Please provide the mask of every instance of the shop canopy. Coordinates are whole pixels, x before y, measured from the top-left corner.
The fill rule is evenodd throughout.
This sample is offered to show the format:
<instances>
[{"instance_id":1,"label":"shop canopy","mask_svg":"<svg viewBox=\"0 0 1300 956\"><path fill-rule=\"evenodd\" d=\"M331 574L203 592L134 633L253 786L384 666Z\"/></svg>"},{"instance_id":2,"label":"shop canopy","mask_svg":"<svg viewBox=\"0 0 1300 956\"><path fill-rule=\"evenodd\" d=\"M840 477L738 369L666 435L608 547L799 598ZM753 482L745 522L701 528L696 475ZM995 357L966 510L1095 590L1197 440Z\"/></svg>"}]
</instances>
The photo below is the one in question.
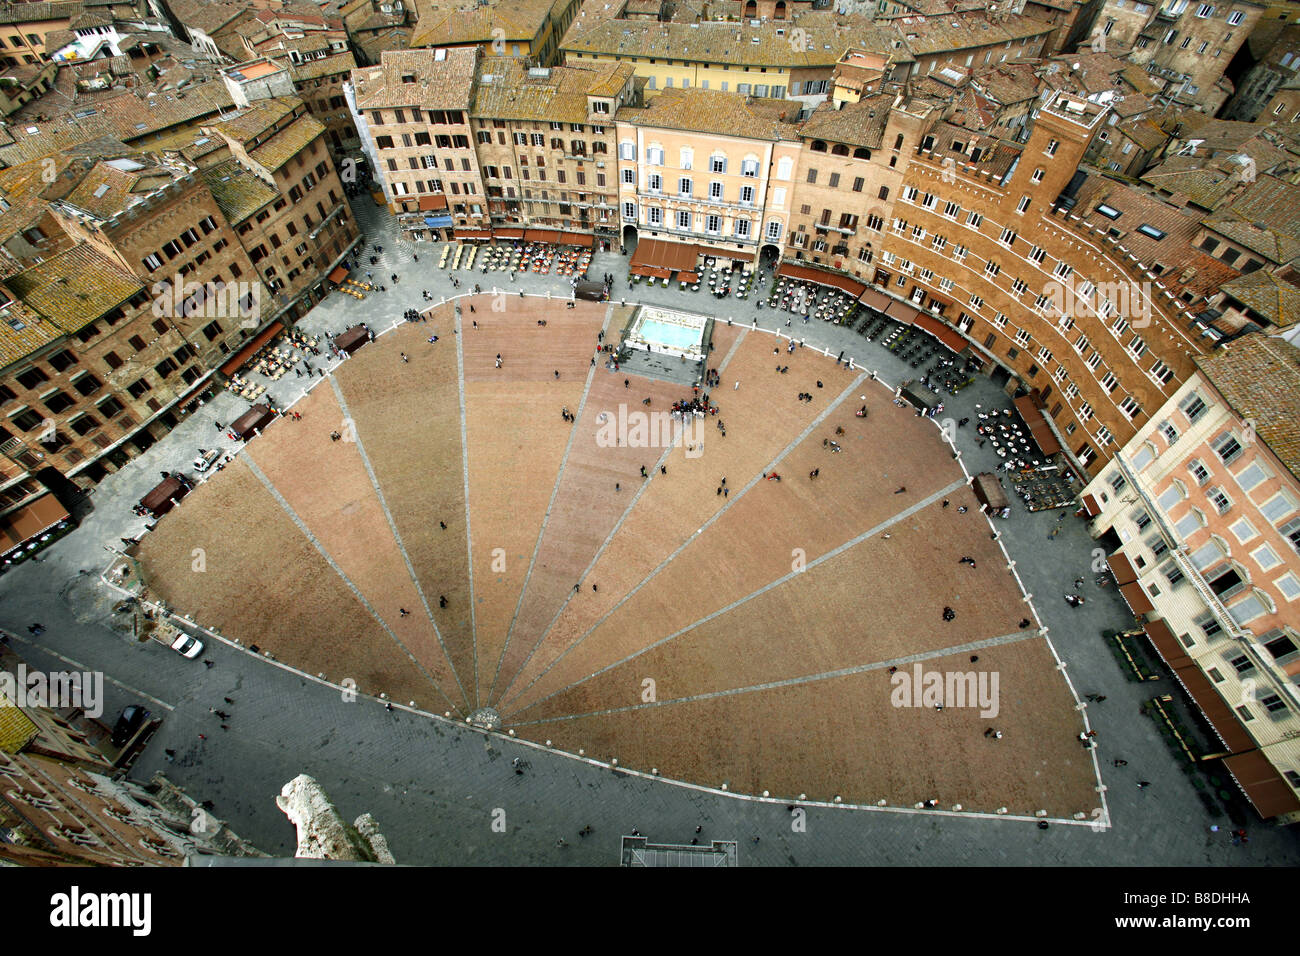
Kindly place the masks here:
<instances>
[{"instance_id":1,"label":"shop canopy","mask_svg":"<svg viewBox=\"0 0 1300 956\"><path fill-rule=\"evenodd\" d=\"M1163 620L1148 622L1145 626L1145 631L1153 646L1210 724L1225 747L1232 753L1240 753L1254 749L1255 744L1230 706L1226 703L1200 668L1188 655L1167 624Z\"/></svg>"},{"instance_id":2,"label":"shop canopy","mask_svg":"<svg viewBox=\"0 0 1300 956\"><path fill-rule=\"evenodd\" d=\"M878 312L885 313L891 301L888 296L881 292L867 286L862 294L861 299L864 304Z\"/></svg>"},{"instance_id":3,"label":"shop canopy","mask_svg":"<svg viewBox=\"0 0 1300 956\"><path fill-rule=\"evenodd\" d=\"M285 329L280 321L274 321L266 329L252 338L221 366L220 372L226 376L233 375L255 354L269 341Z\"/></svg>"},{"instance_id":4,"label":"shop canopy","mask_svg":"<svg viewBox=\"0 0 1300 956\"><path fill-rule=\"evenodd\" d=\"M777 275L844 291L855 298L860 298L867 289L865 284L855 279L835 273L787 262L780 265Z\"/></svg>"},{"instance_id":5,"label":"shop canopy","mask_svg":"<svg viewBox=\"0 0 1300 956\"><path fill-rule=\"evenodd\" d=\"M699 247L693 245L652 239L644 239L639 242L629 264L630 270L635 274L646 274L638 271L639 268L654 267L669 271L694 271L700 254Z\"/></svg>"},{"instance_id":6,"label":"shop canopy","mask_svg":"<svg viewBox=\"0 0 1300 956\"><path fill-rule=\"evenodd\" d=\"M1141 616L1152 612L1155 608L1148 595L1138 582L1134 581L1120 586L1120 591L1126 602L1135 616Z\"/></svg>"},{"instance_id":7,"label":"shop canopy","mask_svg":"<svg viewBox=\"0 0 1300 956\"><path fill-rule=\"evenodd\" d=\"M1014 405L1029 429L1035 442L1045 456L1051 456L1061 451L1061 447L1054 434L1031 397L1027 395L1014 398Z\"/></svg>"},{"instance_id":8,"label":"shop canopy","mask_svg":"<svg viewBox=\"0 0 1300 956\"><path fill-rule=\"evenodd\" d=\"M723 258L745 263L752 263L755 257L753 253L740 250L730 250L707 246L695 246L698 255Z\"/></svg>"},{"instance_id":9,"label":"shop canopy","mask_svg":"<svg viewBox=\"0 0 1300 956\"><path fill-rule=\"evenodd\" d=\"M1267 819L1300 811L1300 802L1295 791L1262 751L1255 750L1225 758L1223 763L1248 799L1263 818Z\"/></svg>"},{"instance_id":10,"label":"shop canopy","mask_svg":"<svg viewBox=\"0 0 1300 956\"><path fill-rule=\"evenodd\" d=\"M53 495L48 493L0 519L0 554L6 554L22 546L60 523L69 519L69 514Z\"/></svg>"},{"instance_id":11,"label":"shop canopy","mask_svg":"<svg viewBox=\"0 0 1300 956\"><path fill-rule=\"evenodd\" d=\"M916 321L920 314L916 308L899 300L891 300L886 309L886 315L895 320L906 325L912 325Z\"/></svg>"},{"instance_id":12,"label":"shop canopy","mask_svg":"<svg viewBox=\"0 0 1300 956\"><path fill-rule=\"evenodd\" d=\"M961 335L934 317L923 312L919 312L915 322L916 326L931 335L954 353L959 354L966 350L968 343Z\"/></svg>"},{"instance_id":13,"label":"shop canopy","mask_svg":"<svg viewBox=\"0 0 1300 956\"><path fill-rule=\"evenodd\" d=\"M1137 574L1129 558L1122 551L1118 551L1106 558L1117 584L1122 585L1137 581Z\"/></svg>"}]
</instances>

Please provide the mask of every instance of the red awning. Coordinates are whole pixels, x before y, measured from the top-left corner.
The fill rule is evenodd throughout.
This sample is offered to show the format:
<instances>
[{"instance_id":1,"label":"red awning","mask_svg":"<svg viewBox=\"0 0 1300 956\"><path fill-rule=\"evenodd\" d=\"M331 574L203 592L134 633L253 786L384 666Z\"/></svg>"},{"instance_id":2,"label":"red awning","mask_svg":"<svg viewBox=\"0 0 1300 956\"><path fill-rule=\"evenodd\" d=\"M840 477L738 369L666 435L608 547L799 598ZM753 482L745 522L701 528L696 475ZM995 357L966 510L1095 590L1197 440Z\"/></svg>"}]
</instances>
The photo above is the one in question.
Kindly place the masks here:
<instances>
[{"instance_id":1,"label":"red awning","mask_svg":"<svg viewBox=\"0 0 1300 956\"><path fill-rule=\"evenodd\" d=\"M1085 494L1082 499L1082 503L1086 513L1090 517L1094 517L1101 513L1101 508L1095 497L1091 494Z\"/></svg>"},{"instance_id":2,"label":"red awning","mask_svg":"<svg viewBox=\"0 0 1300 956\"><path fill-rule=\"evenodd\" d=\"M430 211L448 208L448 203L445 195L441 194L421 196L418 205L418 211Z\"/></svg>"},{"instance_id":3,"label":"red awning","mask_svg":"<svg viewBox=\"0 0 1300 956\"><path fill-rule=\"evenodd\" d=\"M671 275L671 270L662 267L642 264L632 268L633 274L646 277L668 279Z\"/></svg>"},{"instance_id":4,"label":"red awning","mask_svg":"<svg viewBox=\"0 0 1300 956\"><path fill-rule=\"evenodd\" d=\"M778 268L778 275L842 290L857 298L862 296L867 288L865 284L853 278L822 270L786 262Z\"/></svg>"},{"instance_id":5,"label":"red awning","mask_svg":"<svg viewBox=\"0 0 1300 956\"><path fill-rule=\"evenodd\" d=\"M904 324L911 325L916 321L920 313L912 306L898 300L891 300L886 309L886 315Z\"/></svg>"},{"instance_id":6,"label":"red awning","mask_svg":"<svg viewBox=\"0 0 1300 956\"><path fill-rule=\"evenodd\" d=\"M454 233L456 240L484 240L492 238L490 230L476 229L457 228Z\"/></svg>"},{"instance_id":7,"label":"red awning","mask_svg":"<svg viewBox=\"0 0 1300 956\"><path fill-rule=\"evenodd\" d=\"M348 271L346 267L339 265L328 274L328 280L336 284L341 284L348 276Z\"/></svg>"},{"instance_id":8,"label":"red awning","mask_svg":"<svg viewBox=\"0 0 1300 956\"><path fill-rule=\"evenodd\" d=\"M682 271L678 276L679 281L690 283L698 283L700 280L698 273Z\"/></svg>"},{"instance_id":9,"label":"red awning","mask_svg":"<svg viewBox=\"0 0 1300 956\"><path fill-rule=\"evenodd\" d=\"M1187 655L1183 647L1177 640L1164 620L1147 621L1144 628L1147 635L1159 654L1172 669L1177 669L1189 666L1195 666L1195 662Z\"/></svg>"},{"instance_id":10,"label":"red awning","mask_svg":"<svg viewBox=\"0 0 1300 956\"><path fill-rule=\"evenodd\" d=\"M1235 755L1224 759L1223 763L1234 778L1243 792L1263 818L1268 819L1284 814L1300 811L1300 800L1295 791L1262 751L1254 750L1249 752Z\"/></svg>"},{"instance_id":11,"label":"red awning","mask_svg":"<svg viewBox=\"0 0 1300 956\"><path fill-rule=\"evenodd\" d=\"M0 518L0 553L7 553L23 545L63 521L68 520L69 514L52 494L47 493L12 513Z\"/></svg>"},{"instance_id":12,"label":"red awning","mask_svg":"<svg viewBox=\"0 0 1300 956\"><path fill-rule=\"evenodd\" d=\"M542 242L546 243L557 244L561 243L562 232L558 230L544 229L526 229L523 237L528 241Z\"/></svg>"},{"instance_id":13,"label":"red awning","mask_svg":"<svg viewBox=\"0 0 1300 956\"><path fill-rule=\"evenodd\" d=\"M674 271L694 271L699 257L699 248L692 245L653 239L640 240L630 262L630 268L634 273L641 266L652 266Z\"/></svg>"},{"instance_id":14,"label":"red awning","mask_svg":"<svg viewBox=\"0 0 1300 956\"><path fill-rule=\"evenodd\" d=\"M240 369L253 355L275 336L284 330L282 322L275 321L259 334L255 336L241 348L226 362L220 368L221 374L228 376L232 375Z\"/></svg>"},{"instance_id":15,"label":"red awning","mask_svg":"<svg viewBox=\"0 0 1300 956\"><path fill-rule=\"evenodd\" d=\"M560 242L563 244L576 246L582 248L590 248L594 246L595 239L594 235L571 232L562 232Z\"/></svg>"},{"instance_id":16,"label":"red awning","mask_svg":"<svg viewBox=\"0 0 1300 956\"><path fill-rule=\"evenodd\" d=\"M1044 455L1051 456L1061 451L1061 447L1054 434L1030 396L1025 395L1014 399L1014 405L1029 429L1034 440Z\"/></svg>"},{"instance_id":17,"label":"red awning","mask_svg":"<svg viewBox=\"0 0 1300 956\"><path fill-rule=\"evenodd\" d=\"M697 253L703 255L725 258L741 262L752 263L755 257L754 253L737 250L730 250L707 246L695 246Z\"/></svg>"},{"instance_id":18,"label":"red awning","mask_svg":"<svg viewBox=\"0 0 1300 956\"><path fill-rule=\"evenodd\" d=\"M915 323L917 327L932 335L953 352L958 354L965 350L968 344L962 336L934 317L922 311L918 315Z\"/></svg>"},{"instance_id":19,"label":"red awning","mask_svg":"<svg viewBox=\"0 0 1300 956\"><path fill-rule=\"evenodd\" d=\"M1120 591L1135 616L1144 615L1153 611L1154 607L1146 593L1138 582L1134 581L1120 586Z\"/></svg>"},{"instance_id":20,"label":"red awning","mask_svg":"<svg viewBox=\"0 0 1300 956\"><path fill-rule=\"evenodd\" d=\"M1231 752L1236 753L1253 749L1255 743L1242 726L1235 713L1220 696L1204 673L1176 639L1167 624L1162 620L1148 622L1145 626L1146 633L1157 652L1173 672L1176 678L1214 729L1221 741Z\"/></svg>"},{"instance_id":21,"label":"red awning","mask_svg":"<svg viewBox=\"0 0 1300 956\"><path fill-rule=\"evenodd\" d=\"M494 237L501 239L519 240L524 238L524 229L503 228L493 230Z\"/></svg>"},{"instance_id":22,"label":"red awning","mask_svg":"<svg viewBox=\"0 0 1300 956\"><path fill-rule=\"evenodd\" d=\"M1123 585L1137 580L1137 574L1131 562L1123 552L1118 551L1107 558L1107 562L1118 584Z\"/></svg>"},{"instance_id":23,"label":"red awning","mask_svg":"<svg viewBox=\"0 0 1300 956\"><path fill-rule=\"evenodd\" d=\"M887 309L891 300L884 294L874 289L867 287L862 294L861 301L868 306L876 311L884 313Z\"/></svg>"}]
</instances>

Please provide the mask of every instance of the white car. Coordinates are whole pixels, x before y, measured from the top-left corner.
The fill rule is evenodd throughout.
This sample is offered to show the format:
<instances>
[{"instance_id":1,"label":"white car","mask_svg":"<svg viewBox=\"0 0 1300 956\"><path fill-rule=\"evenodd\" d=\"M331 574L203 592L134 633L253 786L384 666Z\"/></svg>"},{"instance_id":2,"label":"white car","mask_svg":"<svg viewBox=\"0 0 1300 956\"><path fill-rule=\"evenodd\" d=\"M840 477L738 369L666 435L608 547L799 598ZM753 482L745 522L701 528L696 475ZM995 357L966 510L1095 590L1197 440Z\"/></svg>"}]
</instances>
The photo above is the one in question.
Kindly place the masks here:
<instances>
[{"instance_id":1,"label":"white car","mask_svg":"<svg viewBox=\"0 0 1300 956\"><path fill-rule=\"evenodd\" d=\"M195 659L203 652L204 646L203 642L187 634L181 633L170 645L171 649L188 659Z\"/></svg>"},{"instance_id":2,"label":"white car","mask_svg":"<svg viewBox=\"0 0 1300 956\"><path fill-rule=\"evenodd\" d=\"M218 450L210 450L198 455L193 462L193 468L200 474L206 473L218 461L222 453Z\"/></svg>"}]
</instances>

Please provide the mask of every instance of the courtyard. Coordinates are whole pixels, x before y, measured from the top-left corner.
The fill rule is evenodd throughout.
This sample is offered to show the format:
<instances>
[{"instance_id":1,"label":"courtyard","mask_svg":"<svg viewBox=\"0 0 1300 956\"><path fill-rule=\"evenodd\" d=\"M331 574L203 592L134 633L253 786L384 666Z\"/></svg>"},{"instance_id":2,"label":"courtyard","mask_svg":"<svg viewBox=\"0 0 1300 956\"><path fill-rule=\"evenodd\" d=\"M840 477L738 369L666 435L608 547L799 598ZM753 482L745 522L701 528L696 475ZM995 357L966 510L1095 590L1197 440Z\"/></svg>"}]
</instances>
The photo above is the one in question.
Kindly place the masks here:
<instances>
[{"instance_id":1,"label":"courtyard","mask_svg":"<svg viewBox=\"0 0 1300 956\"><path fill-rule=\"evenodd\" d=\"M719 410L667 447L646 447L634 436L599 442L602 423L693 397L690 389L593 364L598 334L620 329L631 307L484 294L429 308L423 321L398 324L334 369L142 541L137 553L153 596L218 632L328 681L461 720L486 709L496 727L565 751L732 792L859 804L937 802L974 811L1094 819L1097 775L1074 698L1028 611L1020 586L936 424L892 403L892 388L811 348L797 348L751 327L716 325L710 362L726 383L709 397ZM927 672L996 675L998 700L897 704L891 672L918 666ZM203 571L193 571L194 547L204 548Z\"/></svg>"},{"instance_id":2,"label":"courtyard","mask_svg":"<svg viewBox=\"0 0 1300 956\"><path fill-rule=\"evenodd\" d=\"M1066 518L1060 535L1050 536L1058 515L1055 512L1028 514L1013 497L1011 519L999 523L1000 540L1016 563L1015 574L1032 596L1027 606L1011 574L1000 587L1012 600L1009 619L984 638L985 646L963 646L948 658L924 659L925 670L952 669L964 671L990 666L999 645L1015 649L1020 655L1059 653L1062 660L1044 688L1051 708L1053 695L1063 696L1072 710L1074 693L1104 691L1112 700L1055 719L1064 721L1061 731L1043 730L1066 755L1090 757L1075 738L1084 724L1099 730L1098 751L1108 792L1102 798L1088 793L1088 804L1104 802L1106 827L1098 831L1087 825L1038 830L1018 813L1002 816L997 824L975 809L966 787L957 792L940 791L918 772L908 771L906 787L918 780L920 793L876 791L866 797L874 812L845 811L811 802L816 782L799 772L799 788L808 788L810 830L792 837L785 806L798 796L767 775L755 779L750 794L768 789L771 799L744 795L749 782L732 764L711 762L712 752L724 753L737 722L752 719L749 713L719 711L724 719L699 725L691 731L701 741L673 764L651 765L665 776L688 773L686 761L701 761L705 790L696 785L672 786L641 771L640 758L632 749L654 741L652 731L675 713L699 720L701 710L717 709L709 690L686 692L673 678L639 669L636 688L601 690L611 721L598 724L582 698L595 681L579 682L573 672L566 684L550 684L564 673L567 660L579 660L591 638L577 613L600 607L590 601L607 599L607 586L599 576L585 581L601 590L585 589L579 600L556 594L557 605L567 605L564 618L546 626L549 634L535 653L517 624L510 656L526 667L527 680L514 682L502 698L505 717L517 737L474 730L458 719L448 722L427 715L449 713L456 717L460 708L450 700L441 707L433 682L418 667L413 639L407 654L362 603L348 626L388 641L394 650L385 651L376 644L365 657L368 670L356 666L357 656L321 661L318 670L292 667L251 652L239 634L208 642L216 670L193 667L165 652L115 636L110 624L115 596L77 571L104 566L104 548L117 544L117 537L137 535L143 529L140 519L134 518L129 507L156 483L158 468L185 469L197 445L212 447L214 419L230 422L248 406L230 393L219 394L167 438L105 482L92 495L93 509L81 521L81 526L51 550L40 565L12 571L0 616L16 643L37 660L82 662L106 670L117 695L115 707L129 700L150 700L169 714L157 739L131 774L140 780L161 769L186 787L215 801L217 813L268 850L292 848L291 835L271 798L283 782L304 769L316 775L351 813L373 808L394 841L400 860L446 862L607 862L611 850L603 838L556 850L556 834L571 836L584 823L594 823L598 833L611 836L637 824L650 836L687 843L695 820L706 828L705 836L765 835L761 844L745 853L753 862L1027 863L1135 864L1282 863L1294 859L1294 840L1286 832L1257 828L1247 849L1206 834L1206 815L1172 757L1145 720L1133 716L1148 686L1126 684L1099 631L1132 622L1131 614L1114 591L1087 590L1088 605L1071 610L1060 599L1076 576L1089 574L1093 546L1082 521ZM453 288L448 276L429 267L430 249L399 243L391 234L391 220L374 208L356 207L369 241L385 243L381 270L397 272L403 282L361 304L342 296L330 296L298 324L312 335L336 333L360 320L379 330L394 326L398 336L406 326L399 320L404 308L428 308L420 286L431 291L435 303L466 291ZM771 365L757 364L757 378L745 378L740 391L749 387L771 390L773 415L811 414L810 421L831 405L836 355L854 358L859 368L873 370L882 381L899 382L910 373L893 354L865 341L853 329L817 322L794 331L824 355L799 354L781 362L792 365L790 374L778 379ZM236 595L241 601L256 600L264 585L270 587L264 609L265 626L284 628L278 623L288 613L315 627L310 607L296 612L282 596L306 581L295 580L287 544L274 550L268 563L243 582ZM275 429L309 428L306 400L343 393L358 421L362 402L359 389L347 393L336 375L305 388L301 379L285 377L269 396L279 407L304 411L304 421L291 424L281 419L246 451L252 453L259 443L275 440ZM788 682L788 694L800 694L800 687L828 687L835 681L850 682L866 674L889 691L889 666L906 675L912 669L907 659L862 652L841 674L799 666L786 671L804 680ZM958 760L986 759L990 749L1015 740L1007 718L1011 712L1009 684L1003 684L1002 714L947 737ZM901 503L890 512L895 516L925 500L918 490L961 480L961 468L941 443L932 424L910 418L910 436L929 435L929 463L939 473L937 485L910 485L906 507ZM835 736L817 727L815 734L808 733L816 716L854 732L843 714L799 713L795 722L774 728L778 740L758 744L787 755ZM754 326L745 338L766 343L758 354L766 359L773 345L772 331L788 334L777 316L730 302L712 313L719 326L718 342L728 320ZM744 668L737 661L725 664L740 679L731 682L706 681L712 674L688 674L692 686L740 692L731 696L758 700L764 695L752 692L754 667L777 673L766 661L750 662L763 648L752 642L744 646ZM496 479L512 481L510 507L541 508L557 493L558 467L535 482L518 469L505 469ZM447 514L458 481L464 501L465 467L474 467L465 461L459 474L417 470L408 480L421 486L419 499L433 503L428 507ZM238 521L241 494L232 484L229 494L235 511L212 519L213 558L237 562L252 545L229 532ZM712 303L705 294L681 294L677 289L639 288L634 295L616 282L615 303L625 294L633 300L689 312L709 312ZM241 701L242 716L229 733L203 746L194 733L209 729L208 703L232 693ZM407 440L417 426L403 406L375 407L375 417L359 431L365 449L365 429L372 443L382 441L379 428L393 428L399 440ZM353 698L337 689L348 670L364 694L383 692L393 674L406 671L412 696L404 699L394 684L389 697L398 702L394 714L367 702L371 697ZM369 354L387 376L396 371L396 350L408 351L413 369L416 363L435 360L385 335L348 362L362 362ZM1005 406L1007 399L991 382L980 380L949 403L949 415L972 415L976 406ZM525 436L531 442L548 445L554 463L564 458L568 435L556 403L545 410L543 431ZM978 447L971 428L955 432L961 463L971 473L989 470L1000 463L988 448ZM730 514L747 497L779 488L784 494L802 474L791 466L780 483L765 482L737 495L748 483L728 473L729 485L734 489L724 502ZM514 835L508 845L475 834L496 806L516 808ZM736 380L728 371L714 399L727 423L730 442L750 407L729 400ZM845 419L860 405L857 396L867 394L874 417L867 420L874 428L886 413L911 416L888 402L889 392L864 387L844 404ZM497 281L513 301L522 288L530 298L562 297L566 293L553 281L521 275L517 285ZM444 641L436 646L445 659L444 645L455 654L452 627L436 607L440 594L456 609L455 596L443 584L426 592ZM994 566L968 548L960 552L978 558L978 571L955 563L925 569L933 577L964 582ZM310 567L321 567L321 553L278 501L282 542L295 535L308 541ZM416 388L426 403L444 402L434 398L434 382L412 376L403 382L380 382L373 386L386 396L393 388ZM722 471L707 464L716 450L719 437L706 431L710 443L700 463L708 480L698 483L717 506L716 483ZM644 648L643 658L707 638L657 628L660 638L671 638L658 648ZM482 689L498 672L486 651L470 655L483 668L477 699L492 700L497 691ZM800 628L801 642L820 648L842 638L838 629ZM1014 622L1022 613L1045 626L1051 643L1028 641ZM592 273L609 272L617 277L626 273L626 256L597 254ZM891 785L881 776L866 778L860 766L839 771L838 780L858 779L864 790ZM323 478L320 459L337 450L327 439L311 442L310 468ZM1018 768L1007 763L1005 781L995 781L1015 811ZM324 562L327 575L346 593L338 596L339 606L361 603L344 578ZM820 482L836 474L819 458L821 431L808 449ZM942 713L908 709L892 719L921 721L958 715L948 707ZM50 625L38 643L19 636L22 624L40 618ZM634 553L633 538L617 533L600 555L610 572L617 554L610 549L621 542ZM519 545L525 566L507 559L504 576L527 574L534 552ZM890 565L882 584L906 600L914 583L900 584ZM434 629L421 608L404 606L417 613L397 620L428 631ZM400 498L394 474L379 474L375 462L366 458L387 493ZM757 608L761 599L783 588L780 582L726 612ZM612 656L616 650L600 651L607 674L634 664ZM517 776L501 758L519 755L530 763L526 776ZM181 509L166 518L176 520L213 488L200 487ZM817 392L817 409L799 409L798 390ZM834 459L847 459L855 434L851 421L840 438L845 451ZM815 574L832 561L850 559L852 548L842 550L804 573ZM227 467L219 477L237 476L240 468L256 461L252 454L239 455L240 465ZM812 388L791 376L808 372L832 388ZM451 427L433 414L417 421L423 430ZM655 680L655 696L660 707L643 700L645 677ZM705 635L709 610L699 611L688 622ZM617 730L619 744L610 750L603 750L599 735ZM873 766L875 774L898 773L899 758ZM434 326L411 327L414 343L422 346ZM901 538L898 524L882 532L882 543L896 544ZM471 556L462 519L458 552L467 562ZM411 562L406 581L427 573L425 561ZM525 341L513 345L505 371L520 360ZM997 743L984 739L983 730L996 725L1005 735ZM924 630L932 631L942 621L917 613ZM252 491L261 494L267 487L249 467ZM517 596L523 592L521 579L499 582ZM648 523L642 534L657 534L667 515ZM474 579L479 598L488 598L486 586L496 580ZM176 763L163 763L163 746L177 748ZM732 349L718 347L710 366L716 367ZM465 365L465 376L486 375L493 370ZM561 744L587 751L581 758L554 748ZM436 379L440 387L461 388L459 378ZM414 536L402 536L409 555L421 542ZM435 352L449 342L447 328L440 328ZM939 800L935 809L912 810L918 802ZM1131 766L1111 769L1111 758L1123 756ZM1036 780L1042 767L1023 768L1029 782ZM509 512L496 531L513 532ZM557 727L573 725L578 734L565 738ZM1132 786L1140 778L1155 781L1146 791ZM780 451L802 434L785 433ZM542 360L540 378L558 369ZM630 587L612 597L637 600ZM635 481L637 487L642 459L650 456L636 455ZM536 495L545 500L534 503L518 499L521 494ZM865 582L866 589L881 590L881 578ZM604 327L603 314L592 313L589 322ZM175 566L192 574L194 558ZM949 626L968 624L968 613L962 613ZM341 366L331 360L316 363L336 372ZM743 564L743 556L729 556L729 568ZM1051 767L1058 788L1067 775ZM453 668L462 676L470 672L463 660ZM682 471L665 458L670 478ZM576 379L563 376L559 385L580 386ZM325 435L339 424L316 423ZM559 391L548 392L552 403L565 400ZM422 709L410 711L403 705L413 698ZM467 428L460 438L461 453L468 447ZM213 625L200 614L191 614L199 625ZM471 684L448 695L475 693ZM383 356L381 346L390 341L397 347ZM1021 687L1023 693L1037 693L1037 683ZM819 491L828 507L839 500ZM545 709L566 700L564 712ZM490 425L491 410L476 406ZM382 601L384 615L393 615L388 600ZM920 522L921 510L902 519ZM1053 817L1071 809L1051 806ZM634 407L647 395L632 393ZM495 607L496 600L479 600L478 605ZM504 617L515 620L514 608L501 612ZM674 398L682 397L680 387L668 389ZM460 412L448 418L459 429ZM848 543L856 534L844 533L839 540ZM314 676L323 672L331 683L322 683ZM819 556L807 549L807 565ZM1032 667L1032 673L1042 679L1043 667ZM584 361L592 342L583 340ZM221 562L208 560L206 574ZM877 729L875 747L886 739ZM729 454L740 454L744 446L733 446ZM971 653L979 656L978 665L968 662ZM814 359L805 369L796 360ZM924 655L924 641L912 652ZM737 351L729 362L739 362L742 351ZM610 759L620 760L612 775ZM890 495L898 485L882 487ZM387 503L396 521L399 511ZM314 616L330 613L317 607Z\"/></svg>"}]
</instances>

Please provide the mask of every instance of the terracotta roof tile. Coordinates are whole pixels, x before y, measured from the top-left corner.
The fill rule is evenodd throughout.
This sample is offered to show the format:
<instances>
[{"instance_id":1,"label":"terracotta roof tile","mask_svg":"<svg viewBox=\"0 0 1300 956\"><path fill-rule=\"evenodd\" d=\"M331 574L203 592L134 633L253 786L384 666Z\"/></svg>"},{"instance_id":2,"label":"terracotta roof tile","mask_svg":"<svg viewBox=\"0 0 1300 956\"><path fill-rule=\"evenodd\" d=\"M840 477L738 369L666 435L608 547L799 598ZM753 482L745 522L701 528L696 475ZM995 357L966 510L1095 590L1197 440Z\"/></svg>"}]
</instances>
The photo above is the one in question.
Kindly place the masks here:
<instances>
[{"instance_id":1,"label":"terracotta roof tile","mask_svg":"<svg viewBox=\"0 0 1300 956\"><path fill-rule=\"evenodd\" d=\"M573 54L597 53L612 56L663 57L676 61L771 67L833 67L848 48L889 50L895 62L911 61L905 50L892 47L900 35L893 26L874 22L861 15L839 15L826 11L811 11L788 21L769 21L755 28L747 21L736 23L710 21L691 23L616 20L595 15L579 16L570 26L560 46L570 60Z\"/></svg>"},{"instance_id":2,"label":"terracotta roof tile","mask_svg":"<svg viewBox=\"0 0 1300 956\"><path fill-rule=\"evenodd\" d=\"M597 63L551 68L545 76L531 74L520 61L510 58L490 58L482 61L472 113L476 117L506 120L539 120L583 124L588 122L588 95L613 96L626 86L634 72L631 64Z\"/></svg>"},{"instance_id":3,"label":"terracotta roof tile","mask_svg":"<svg viewBox=\"0 0 1300 956\"><path fill-rule=\"evenodd\" d=\"M646 108L619 111L619 121L635 125L770 140L798 140L799 128L785 118L797 114L797 105L782 99L748 97L742 94L693 88L687 89L672 88L663 90Z\"/></svg>"},{"instance_id":4,"label":"terracotta roof tile","mask_svg":"<svg viewBox=\"0 0 1300 956\"><path fill-rule=\"evenodd\" d=\"M238 225L277 198L280 194L256 176L246 170L233 158L200 171L202 176L222 212L231 224Z\"/></svg>"},{"instance_id":5,"label":"terracotta roof tile","mask_svg":"<svg viewBox=\"0 0 1300 956\"><path fill-rule=\"evenodd\" d=\"M556 0L492 0L476 5L444 0L415 0L417 17L412 39L412 47L432 47L490 43L499 36L507 42L530 42L542 32L547 20L562 5ZM497 30L503 31L503 35L493 32Z\"/></svg>"},{"instance_id":6,"label":"terracotta roof tile","mask_svg":"<svg viewBox=\"0 0 1300 956\"><path fill-rule=\"evenodd\" d=\"M1289 329L1300 321L1300 277L1269 272L1262 268L1224 284L1221 290L1262 316L1279 329Z\"/></svg>"},{"instance_id":7,"label":"terracotta roof tile","mask_svg":"<svg viewBox=\"0 0 1300 956\"><path fill-rule=\"evenodd\" d=\"M471 107L475 71L479 55L477 47L446 50L391 50L383 52L380 65L358 68L351 73L359 110L416 106L431 109L452 109L467 110ZM410 77L412 82L404 82L404 77Z\"/></svg>"},{"instance_id":8,"label":"terracotta roof tile","mask_svg":"<svg viewBox=\"0 0 1300 956\"><path fill-rule=\"evenodd\" d=\"M139 279L122 269L120 265L89 245L82 243L31 268L6 279L5 284L26 306L49 320L65 333L74 332L145 288Z\"/></svg>"},{"instance_id":9,"label":"terracotta roof tile","mask_svg":"<svg viewBox=\"0 0 1300 956\"><path fill-rule=\"evenodd\" d=\"M1255 431L1293 476L1300 479L1300 350L1284 340L1259 334L1251 334L1230 342L1210 355L1195 359L1200 369L1238 415L1254 422Z\"/></svg>"}]
</instances>

